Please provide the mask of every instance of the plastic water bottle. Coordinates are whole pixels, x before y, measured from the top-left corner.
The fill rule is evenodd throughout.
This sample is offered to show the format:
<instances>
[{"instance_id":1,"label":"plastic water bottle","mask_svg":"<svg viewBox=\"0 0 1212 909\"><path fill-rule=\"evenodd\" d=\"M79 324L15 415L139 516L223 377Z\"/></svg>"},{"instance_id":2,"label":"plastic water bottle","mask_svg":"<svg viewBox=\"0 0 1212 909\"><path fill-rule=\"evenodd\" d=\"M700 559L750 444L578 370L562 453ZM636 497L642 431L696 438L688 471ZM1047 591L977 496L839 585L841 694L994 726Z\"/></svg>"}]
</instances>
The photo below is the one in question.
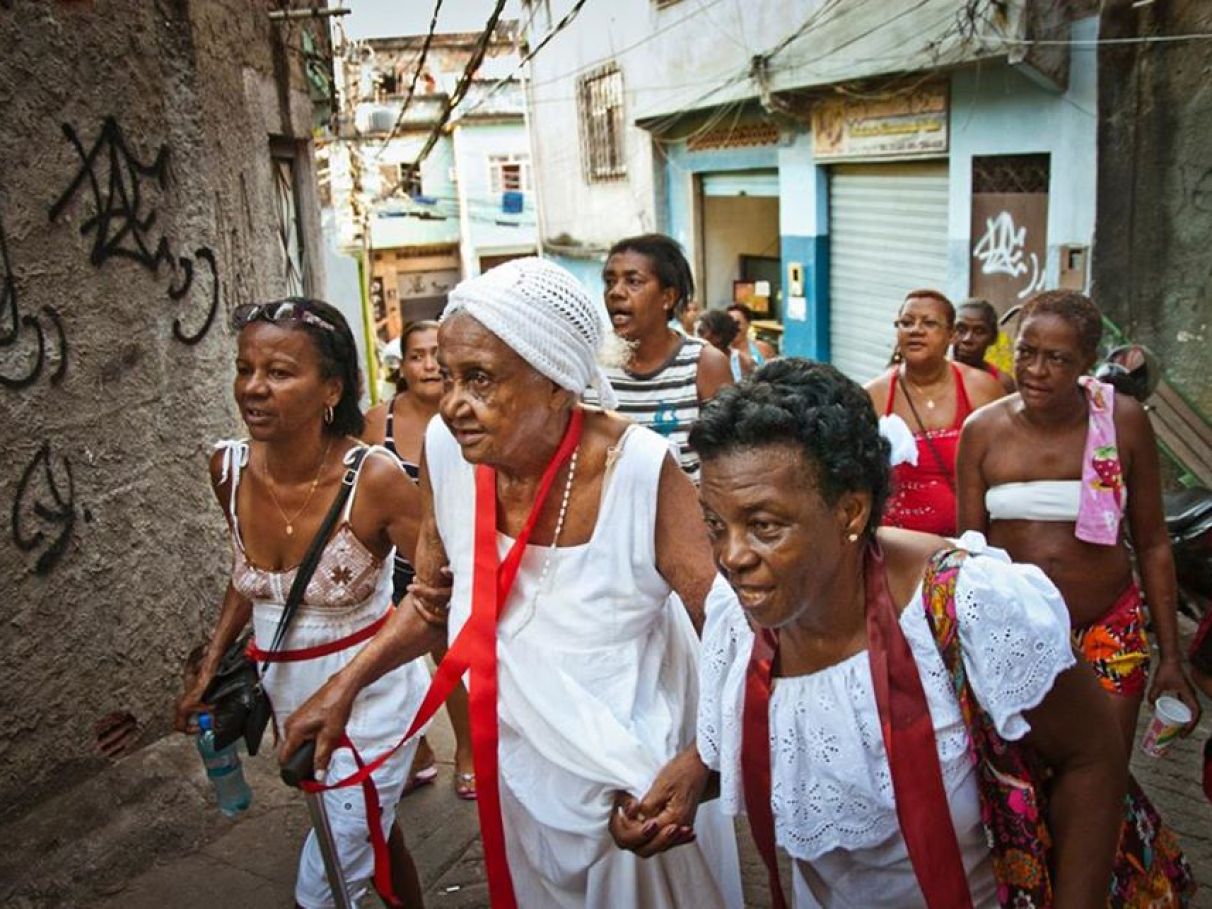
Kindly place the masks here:
<instances>
[{"instance_id":1,"label":"plastic water bottle","mask_svg":"<svg viewBox=\"0 0 1212 909\"><path fill-rule=\"evenodd\" d=\"M215 748L211 714L201 713L198 717L200 731L195 740L209 779L214 788L219 809L227 818L234 818L250 806L253 795L243 775L240 757L235 743L220 750Z\"/></svg>"}]
</instances>

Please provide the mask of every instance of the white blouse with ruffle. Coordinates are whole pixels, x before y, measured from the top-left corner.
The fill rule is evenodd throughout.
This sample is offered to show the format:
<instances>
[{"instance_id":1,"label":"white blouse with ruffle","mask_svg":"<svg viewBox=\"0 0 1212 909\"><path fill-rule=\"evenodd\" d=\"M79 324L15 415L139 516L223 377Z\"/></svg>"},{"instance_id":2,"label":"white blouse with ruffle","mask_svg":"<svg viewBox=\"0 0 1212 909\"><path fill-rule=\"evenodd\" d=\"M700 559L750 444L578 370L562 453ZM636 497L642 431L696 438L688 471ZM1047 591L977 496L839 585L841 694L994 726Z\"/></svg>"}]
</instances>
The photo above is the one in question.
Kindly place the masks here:
<instances>
[{"instance_id":1,"label":"white blouse with ruffle","mask_svg":"<svg viewBox=\"0 0 1212 909\"><path fill-rule=\"evenodd\" d=\"M897 820L892 786L866 650L823 670L804 676L776 679L770 702L772 800L777 844L794 859L796 907L909 907L923 904ZM958 626L964 664L973 691L1005 740L1020 740L1030 729L1022 714L1041 703L1060 672L1074 665L1067 608L1055 587L1036 566L1011 563L1003 551L986 546L983 536L969 533L959 543L973 555L961 566L956 587ZM921 604L921 585L900 617L900 624L916 660L933 722L943 780L976 907L997 905L988 845L980 821L978 784L959 705ZM698 718L698 746L705 763L721 772L721 806L732 816L744 812L740 757L745 672L754 637L745 614L721 577L708 602L700 668L701 687Z\"/></svg>"}]
</instances>

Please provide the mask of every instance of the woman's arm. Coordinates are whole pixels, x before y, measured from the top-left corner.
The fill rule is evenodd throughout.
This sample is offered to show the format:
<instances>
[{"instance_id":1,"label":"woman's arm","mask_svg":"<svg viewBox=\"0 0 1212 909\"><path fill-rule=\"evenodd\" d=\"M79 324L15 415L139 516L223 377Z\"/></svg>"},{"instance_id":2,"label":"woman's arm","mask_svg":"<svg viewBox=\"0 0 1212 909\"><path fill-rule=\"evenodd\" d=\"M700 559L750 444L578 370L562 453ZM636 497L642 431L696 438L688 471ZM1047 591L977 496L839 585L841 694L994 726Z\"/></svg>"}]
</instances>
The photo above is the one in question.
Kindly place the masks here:
<instances>
[{"instance_id":1,"label":"woman's arm","mask_svg":"<svg viewBox=\"0 0 1212 909\"><path fill-rule=\"evenodd\" d=\"M701 350L697 364L696 389L699 402L705 403L715 396L722 387L734 384L728 356L707 343Z\"/></svg>"},{"instance_id":2,"label":"woman's arm","mask_svg":"<svg viewBox=\"0 0 1212 909\"><path fill-rule=\"evenodd\" d=\"M701 635L705 616L705 604L716 575L716 569L711 555L712 549L694 485L670 455L663 462L657 495L656 534L655 540L657 569L681 599L697 633Z\"/></svg>"},{"instance_id":3,"label":"woman's arm","mask_svg":"<svg viewBox=\"0 0 1212 909\"><path fill-rule=\"evenodd\" d=\"M175 706L174 727L178 732L197 733L194 716L206 708L201 699L203 693L213 679L222 656L251 618L252 604L237 592L229 580L220 610L219 617L213 630L202 661L188 688L178 699ZM224 474L224 461L229 456L227 451L220 449L213 453L209 462L209 472L212 491L228 523L231 533L233 516L229 513L232 477ZM230 450L231 458L238 457L238 450Z\"/></svg>"},{"instance_id":4,"label":"woman's arm","mask_svg":"<svg viewBox=\"0 0 1212 909\"><path fill-rule=\"evenodd\" d=\"M699 802L709 782L710 772L699 756L697 746L693 743L664 765L643 799L637 799L629 793L618 792L610 823L610 832L619 846L645 857L694 840L693 823ZM658 570L681 599L697 632L701 635L705 616L705 604L716 575L710 544L694 485L668 455L662 466L657 499L656 553Z\"/></svg>"},{"instance_id":5,"label":"woman's arm","mask_svg":"<svg viewBox=\"0 0 1212 909\"><path fill-rule=\"evenodd\" d=\"M1200 715L1199 700L1183 671L1177 626L1177 586L1173 556L1164 517L1157 443L1147 416L1136 400L1117 394L1115 413L1116 430L1122 453L1127 453L1125 483L1128 496L1127 513L1128 525L1142 580L1146 600L1158 642L1160 660L1148 692L1150 704L1164 691L1174 692L1193 713L1192 727Z\"/></svg>"},{"instance_id":6,"label":"woman's arm","mask_svg":"<svg viewBox=\"0 0 1212 909\"><path fill-rule=\"evenodd\" d=\"M427 653L446 636L445 618L447 605L439 593L449 587L447 559L434 518L432 490L423 453L420 476L421 515L414 564L419 590L410 590L385 625L349 665L333 676L292 715L285 725L283 740L278 750L279 761L285 761L307 739L316 739L315 767L320 777L326 769L331 753L342 735L355 699L361 690L391 670Z\"/></svg>"},{"instance_id":7,"label":"woman's arm","mask_svg":"<svg viewBox=\"0 0 1212 909\"><path fill-rule=\"evenodd\" d=\"M197 732L194 716L207 708L202 701L203 694L215 675L222 656L239 635L251 617L252 605L248 600L238 593L229 581L220 612L219 618L213 631L198 671L189 688L178 698L175 708L174 729L188 734Z\"/></svg>"},{"instance_id":8,"label":"woman's arm","mask_svg":"<svg viewBox=\"0 0 1212 909\"><path fill-rule=\"evenodd\" d=\"M993 401L1006 396L1007 392L999 379L982 370L962 364L956 364L959 368L964 385L971 407L975 410Z\"/></svg>"},{"instance_id":9,"label":"woman's arm","mask_svg":"<svg viewBox=\"0 0 1212 909\"><path fill-rule=\"evenodd\" d=\"M1054 845L1054 906L1058 909L1105 909L1116 848L1123 820L1123 805L1127 782L1127 760L1118 725L1106 697L1089 667L1081 662L1060 674L1039 706L1023 715L1032 728L1025 740L1054 772L1049 785L1050 800L1048 821Z\"/></svg>"},{"instance_id":10,"label":"woman's arm","mask_svg":"<svg viewBox=\"0 0 1212 909\"><path fill-rule=\"evenodd\" d=\"M956 467L957 520L959 532L974 531L987 535L989 522L985 502L985 496L988 486L982 471L986 445L985 430L990 414L982 414L968 420L962 428L958 447Z\"/></svg>"},{"instance_id":11,"label":"woman's arm","mask_svg":"<svg viewBox=\"0 0 1212 909\"><path fill-rule=\"evenodd\" d=\"M359 481L360 493L352 516L356 524L355 531L366 530L366 540L378 538L383 546L393 546L411 562L416 554L418 536L422 519L423 495L420 487L411 480L396 460L385 455L367 457L362 467L362 475Z\"/></svg>"}]
</instances>

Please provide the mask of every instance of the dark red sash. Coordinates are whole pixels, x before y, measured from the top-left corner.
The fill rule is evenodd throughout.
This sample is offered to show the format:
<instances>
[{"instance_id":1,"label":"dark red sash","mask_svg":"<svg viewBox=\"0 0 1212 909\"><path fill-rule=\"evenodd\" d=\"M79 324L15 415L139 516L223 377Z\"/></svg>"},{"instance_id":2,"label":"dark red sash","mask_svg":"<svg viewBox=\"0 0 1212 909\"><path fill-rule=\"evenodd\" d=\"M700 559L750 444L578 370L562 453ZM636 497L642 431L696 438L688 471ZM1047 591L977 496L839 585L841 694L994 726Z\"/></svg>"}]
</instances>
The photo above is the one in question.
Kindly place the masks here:
<instances>
[{"instance_id":1,"label":"dark red sash","mask_svg":"<svg viewBox=\"0 0 1212 909\"><path fill-rule=\"evenodd\" d=\"M774 909L786 909L786 903L779 877L771 797L771 774L769 720L769 706L773 663L778 645L777 631L759 627L754 629L754 641L747 669L744 701L741 758L742 776L746 810L752 836L767 869L768 881Z\"/></svg>"},{"instance_id":2,"label":"dark red sash","mask_svg":"<svg viewBox=\"0 0 1212 909\"><path fill-rule=\"evenodd\" d=\"M871 543L865 557L865 588L869 662L885 748L888 756L899 824L918 883L930 909L971 909L972 904L965 871L942 778L932 720L915 658L899 624L899 617L888 590L884 560L878 544Z\"/></svg>"},{"instance_id":3,"label":"dark red sash","mask_svg":"<svg viewBox=\"0 0 1212 909\"><path fill-rule=\"evenodd\" d=\"M918 883L930 909L972 909L965 871L941 775L931 717L915 660L899 624L899 617L888 590L882 553L874 542L868 549L864 561L868 654L884 743L889 761L899 824ZM746 809L753 838L766 866L774 909L785 909L786 904L778 874L771 792L769 713L772 668L778 647L777 633L769 629L757 628L747 670L744 703L741 760Z\"/></svg>"}]
</instances>

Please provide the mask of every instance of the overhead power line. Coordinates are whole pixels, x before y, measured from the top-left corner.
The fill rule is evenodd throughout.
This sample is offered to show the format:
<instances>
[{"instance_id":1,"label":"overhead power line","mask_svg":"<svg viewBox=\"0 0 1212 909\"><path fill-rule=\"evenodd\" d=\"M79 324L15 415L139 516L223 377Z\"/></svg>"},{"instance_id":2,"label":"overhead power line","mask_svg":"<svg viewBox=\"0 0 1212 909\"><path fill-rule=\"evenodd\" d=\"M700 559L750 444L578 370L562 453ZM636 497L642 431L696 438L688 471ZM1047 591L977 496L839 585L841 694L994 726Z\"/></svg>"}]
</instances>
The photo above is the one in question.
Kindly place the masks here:
<instances>
[{"instance_id":1,"label":"overhead power line","mask_svg":"<svg viewBox=\"0 0 1212 909\"><path fill-rule=\"evenodd\" d=\"M455 88L446 99L442 113L432 129L425 143L408 169L408 177L416 173L425 159L438 141L444 128L449 121L454 109L464 98L475 74L480 67L507 1L498 0ZM407 176L388 189L382 196L391 195L406 181Z\"/></svg>"},{"instance_id":2,"label":"overhead power line","mask_svg":"<svg viewBox=\"0 0 1212 909\"><path fill-rule=\"evenodd\" d=\"M402 125L415 91L420 76L426 61L428 52L434 36L443 0L436 0L428 30L421 49L418 61L414 70L408 91L402 105L399 115L384 142L375 156L376 160L380 157L387 144L398 132Z\"/></svg>"},{"instance_id":3,"label":"overhead power line","mask_svg":"<svg viewBox=\"0 0 1212 909\"><path fill-rule=\"evenodd\" d=\"M498 81L495 86L473 105L463 113L468 115L484 104L498 92L506 83L514 80L524 68L553 38L573 21L588 0L577 0L573 7L569 10L549 33L532 49L526 54L512 72L506 77Z\"/></svg>"}]
</instances>

